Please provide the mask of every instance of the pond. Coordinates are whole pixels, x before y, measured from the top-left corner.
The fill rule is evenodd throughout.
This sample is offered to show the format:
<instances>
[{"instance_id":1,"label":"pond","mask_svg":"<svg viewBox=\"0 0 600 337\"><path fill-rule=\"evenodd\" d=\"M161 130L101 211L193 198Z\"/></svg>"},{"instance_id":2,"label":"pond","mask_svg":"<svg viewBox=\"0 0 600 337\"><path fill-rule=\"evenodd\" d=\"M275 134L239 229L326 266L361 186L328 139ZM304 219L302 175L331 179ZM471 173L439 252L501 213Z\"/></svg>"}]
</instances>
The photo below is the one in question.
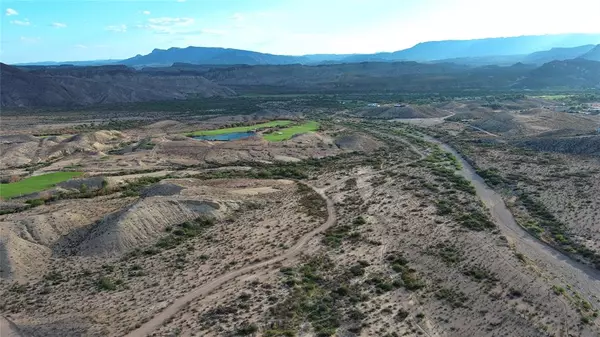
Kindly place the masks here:
<instances>
[{"instance_id":1,"label":"pond","mask_svg":"<svg viewBox=\"0 0 600 337\"><path fill-rule=\"evenodd\" d=\"M228 141L248 138L255 135L255 132L239 132L227 133L215 135L210 135L194 136L191 138L200 140L221 141Z\"/></svg>"}]
</instances>

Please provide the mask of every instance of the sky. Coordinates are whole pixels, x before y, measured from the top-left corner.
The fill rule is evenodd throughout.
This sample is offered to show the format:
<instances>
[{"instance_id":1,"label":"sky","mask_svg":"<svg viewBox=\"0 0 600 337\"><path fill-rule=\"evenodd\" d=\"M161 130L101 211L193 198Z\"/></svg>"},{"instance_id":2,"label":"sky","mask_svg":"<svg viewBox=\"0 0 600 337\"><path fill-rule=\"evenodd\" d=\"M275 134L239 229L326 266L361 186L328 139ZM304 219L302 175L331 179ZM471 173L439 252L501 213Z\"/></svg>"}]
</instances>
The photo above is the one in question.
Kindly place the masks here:
<instances>
[{"instance_id":1,"label":"sky","mask_svg":"<svg viewBox=\"0 0 600 337\"><path fill-rule=\"evenodd\" d=\"M157 0L153 1L79 0L60 1L46 0L1 0L0 61L7 63L17 63L43 61L69 61L129 58L138 54L146 54L157 48L197 46L236 48L277 54L294 55L322 53L371 53L404 49L425 41L569 33L600 33L600 0L571 0L567 1L537 0Z\"/></svg>"}]
</instances>

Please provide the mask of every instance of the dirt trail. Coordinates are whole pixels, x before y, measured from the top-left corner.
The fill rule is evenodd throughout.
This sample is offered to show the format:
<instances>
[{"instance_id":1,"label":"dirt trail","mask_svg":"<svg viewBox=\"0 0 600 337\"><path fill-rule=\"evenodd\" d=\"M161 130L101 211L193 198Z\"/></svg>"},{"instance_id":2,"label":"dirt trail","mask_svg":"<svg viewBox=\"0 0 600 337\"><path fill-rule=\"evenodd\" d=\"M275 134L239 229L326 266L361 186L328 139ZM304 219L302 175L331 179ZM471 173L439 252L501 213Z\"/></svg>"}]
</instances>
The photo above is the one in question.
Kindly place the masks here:
<instances>
[{"instance_id":1,"label":"dirt trail","mask_svg":"<svg viewBox=\"0 0 600 337\"><path fill-rule=\"evenodd\" d=\"M471 125L467 123L463 124L473 129L481 132L494 137L500 137L499 135L495 134L481 128Z\"/></svg>"},{"instance_id":2,"label":"dirt trail","mask_svg":"<svg viewBox=\"0 0 600 337\"><path fill-rule=\"evenodd\" d=\"M319 189L308 184L304 183L320 195L326 202L327 206L328 218L325 223L305 235L297 241L295 245L288 250L283 254L268 260L251 265L242 268L223 275L213 280L194 289L185 295L177 299L172 303L141 326L125 336L132 337L140 337L149 335L180 310L193 300L201 296L205 296L217 289L225 283L230 281L240 276L254 271L260 268L265 267L280 262L284 262L295 257L301 253L303 248L313 237L334 225L336 221L336 216L333 201L327 197L323 189Z\"/></svg>"}]
</instances>

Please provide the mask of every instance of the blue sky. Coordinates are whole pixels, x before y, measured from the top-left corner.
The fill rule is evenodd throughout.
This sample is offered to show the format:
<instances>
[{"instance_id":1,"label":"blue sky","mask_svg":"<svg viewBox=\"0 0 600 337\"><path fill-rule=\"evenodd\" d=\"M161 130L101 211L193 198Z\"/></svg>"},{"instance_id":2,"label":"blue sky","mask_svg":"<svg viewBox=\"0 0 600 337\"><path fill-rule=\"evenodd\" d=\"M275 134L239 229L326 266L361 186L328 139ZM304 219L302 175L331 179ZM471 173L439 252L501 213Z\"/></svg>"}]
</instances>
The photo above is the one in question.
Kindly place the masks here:
<instances>
[{"instance_id":1,"label":"blue sky","mask_svg":"<svg viewBox=\"0 0 600 337\"><path fill-rule=\"evenodd\" d=\"M1 0L0 61L8 63L43 61L68 61L102 59L120 59L151 52L155 48L198 46L226 47L293 55L317 53L368 53L404 49L422 41L580 32L599 33L600 0L570 0L566 2L539 0L171 0L149 1L77 0L63 1L41 0Z\"/></svg>"}]
</instances>

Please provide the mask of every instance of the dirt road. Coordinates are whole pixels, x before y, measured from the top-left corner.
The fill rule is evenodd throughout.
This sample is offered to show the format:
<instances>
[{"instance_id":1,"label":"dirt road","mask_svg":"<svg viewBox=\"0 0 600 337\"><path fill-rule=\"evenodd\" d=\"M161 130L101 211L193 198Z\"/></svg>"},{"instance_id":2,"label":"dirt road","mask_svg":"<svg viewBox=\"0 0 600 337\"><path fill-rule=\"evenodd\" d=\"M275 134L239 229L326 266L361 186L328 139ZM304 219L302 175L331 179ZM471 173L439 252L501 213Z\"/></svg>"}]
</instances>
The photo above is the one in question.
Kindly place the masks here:
<instances>
[{"instance_id":1,"label":"dirt road","mask_svg":"<svg viewBox=\"0 0 600 337\"><path fill-rule=\"evenodd\" d=\"M527 256L531 260L545 271L546 275L555 285L564 286L569 285L596 307L600 307L600 272L588 266L573 260L564 254L534 237L517 224L512 214L505 204L501 195L490 189L484 181L476 172L472 166L465 161L463 157L452 148L446 144L426 135L422 135L426 141L437 144L444 150L453 154L463 164L459 174L472 183L478 196L488 208L492 217L504 236L508 238L510 242L514 243L516 249ZM406 144L409 140L393 134L377 131L372 132L379 134L384 134ZM420 151L413 145L409 147L414 151Z\"/></svg>"},{"instance_id":2,"label":"dirt road","mask_svg":"<svg viewBox=\"0 0 600 337\"><path fill-rule=\"evenodd\" d=\"M551 275L558 286L570 285L596 307L600 306L600 272L588 266L573 260L534 237L517 224L512 214L505 204L500 194L489 188L483 180L467 162L451 147L433 138L425 136L425 140L438 144L446 151L450 152L460 160L462 167L459 173L473 184L479 197L489 209L492 216L502 232L510 241L514 242L517 250L524 254Z\"/></svg>"},{"instance_id":3,"label":"dirt road","mask_svg":"<svg viewBox=\"0 0 600 337\"><path fill-rule=\"evenodd\" d=\"M268 260L251 265L242 268L223 275L213 280L194 289L185 295L177 299L170 305L149 320L140 327L126 335L129 337L139 336L140 337L149 335L161 325L194 299L205 296L218 288L225 283L230 281L238 277L279 262L284 262L295 257L301 253L304 246L314 237L318 234L328 229L336 223L336 217L334 205L331 199L327 197L323 189L318 189L308 184L304 184L319 194L326 201L327 207L328 218L325 223L312 231L306 234L296 242L297 243L283 254Z\"/></svg>"}]
</instances>

